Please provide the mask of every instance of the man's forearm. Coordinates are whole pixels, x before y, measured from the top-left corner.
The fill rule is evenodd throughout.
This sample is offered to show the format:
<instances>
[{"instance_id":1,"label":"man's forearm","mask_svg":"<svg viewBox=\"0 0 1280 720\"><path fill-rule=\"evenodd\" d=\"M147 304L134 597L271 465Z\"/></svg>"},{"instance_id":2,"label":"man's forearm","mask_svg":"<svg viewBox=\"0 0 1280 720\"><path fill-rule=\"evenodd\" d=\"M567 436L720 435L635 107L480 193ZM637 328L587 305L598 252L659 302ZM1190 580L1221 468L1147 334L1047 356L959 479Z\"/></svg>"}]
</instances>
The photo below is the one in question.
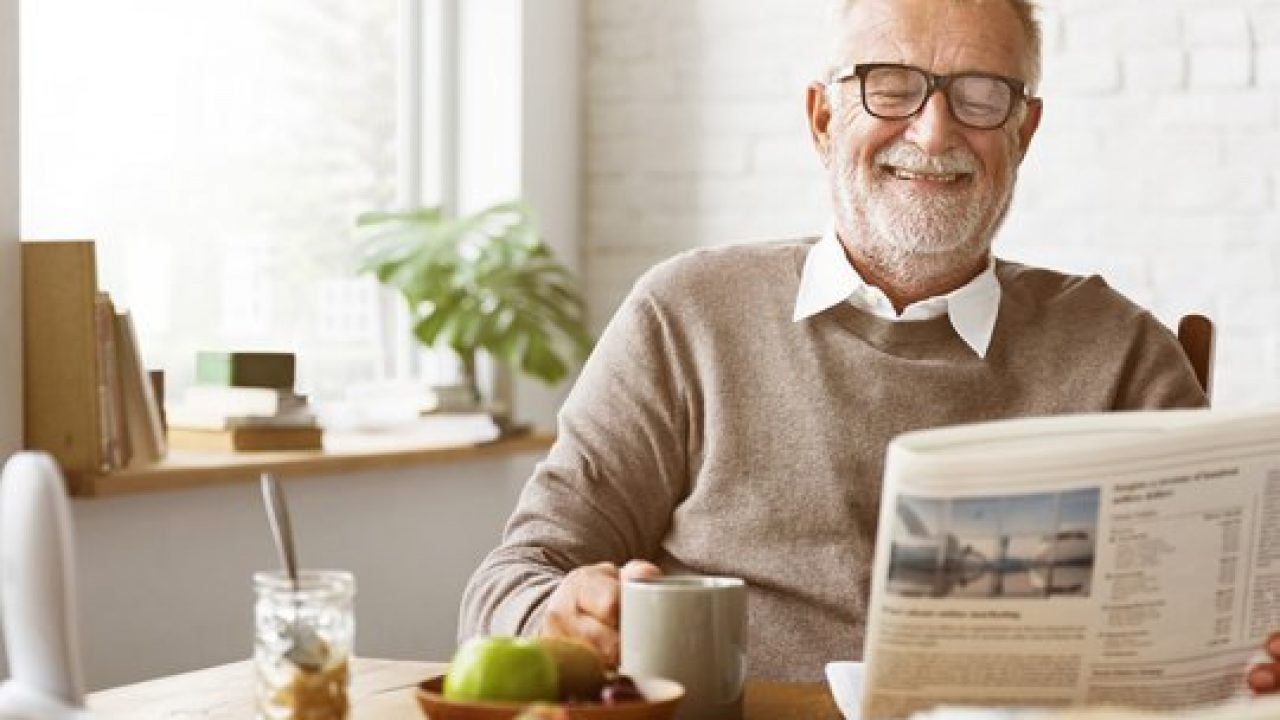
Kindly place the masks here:
<instances>
[{"instance_id":1,"label":"man's forearm","mask_svg":"<svg viewBox=\"0 0 1280 720\"><path fill-rule=\"evenodd\" d=\"M470 580L464 592L460 610L458 634L459 642L478 635L520 635L535 632L547 599L563 576L563 572L531 558L523 557L511 548L500 548L490 554Z\"/></svg>"}]
</instances>

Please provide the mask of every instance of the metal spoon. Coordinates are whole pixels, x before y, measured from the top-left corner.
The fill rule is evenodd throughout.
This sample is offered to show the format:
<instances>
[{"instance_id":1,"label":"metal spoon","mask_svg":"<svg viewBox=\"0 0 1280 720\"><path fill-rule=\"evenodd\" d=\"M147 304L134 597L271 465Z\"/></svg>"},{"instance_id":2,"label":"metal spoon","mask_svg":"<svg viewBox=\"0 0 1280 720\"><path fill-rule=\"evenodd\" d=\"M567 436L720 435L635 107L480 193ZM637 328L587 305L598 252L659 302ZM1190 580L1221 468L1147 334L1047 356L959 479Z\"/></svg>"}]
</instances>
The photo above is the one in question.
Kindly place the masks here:
<instances>
[{"instance_id":1,"label":"metal spoon","mask_svg":"<svg viewBox=\"0 0 1280 720\"><path fill-rule=\"evenodd\" d=\"M299 589L299 585L296 554L288 508L281 488L270 473L263 473L260 478L263 498L279 558L295 594ZM328 660L328 645L309 625L299 622L297 612L288 630L289 647L284 655L285 659L305 671L312 672L320 670Z\"/></svg>"}]
</instances>

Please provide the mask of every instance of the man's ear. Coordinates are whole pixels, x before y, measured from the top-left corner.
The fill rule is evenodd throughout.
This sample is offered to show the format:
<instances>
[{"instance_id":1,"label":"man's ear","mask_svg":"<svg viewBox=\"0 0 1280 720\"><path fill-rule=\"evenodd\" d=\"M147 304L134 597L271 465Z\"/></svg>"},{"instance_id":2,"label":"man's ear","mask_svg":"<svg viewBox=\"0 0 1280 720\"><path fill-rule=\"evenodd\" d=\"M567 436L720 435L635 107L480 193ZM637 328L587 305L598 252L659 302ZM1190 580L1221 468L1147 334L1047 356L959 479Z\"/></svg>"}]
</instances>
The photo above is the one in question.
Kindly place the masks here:
<instances>
[{"instance_id":1,"label":"man's ear","mask_svg":"<svg viewBox=\"0 0 1280 720\"><path fill-rule=\"evenodd\" d=\"M827 86L822 83L815 81L808 86L807 91L806 106L809 126L813 143L825 167L828 163L829 155L828 149L830 143L829 128L831 117L831 109L827 92Z\"/></svg>"},{"instance_id":2,"label":"man's ear","mask_svg":"<svg viewBox=\"0 0 1280 720\"><path fill-rule=\"evenodd\" d=\"M1019 156L1020 160L1026 156L1033 138L1040 124L1043 110L1043 101L1039 98L1032 97L1027 99L1027 112L1018 130Z\"/></svg>"}]
</instances>

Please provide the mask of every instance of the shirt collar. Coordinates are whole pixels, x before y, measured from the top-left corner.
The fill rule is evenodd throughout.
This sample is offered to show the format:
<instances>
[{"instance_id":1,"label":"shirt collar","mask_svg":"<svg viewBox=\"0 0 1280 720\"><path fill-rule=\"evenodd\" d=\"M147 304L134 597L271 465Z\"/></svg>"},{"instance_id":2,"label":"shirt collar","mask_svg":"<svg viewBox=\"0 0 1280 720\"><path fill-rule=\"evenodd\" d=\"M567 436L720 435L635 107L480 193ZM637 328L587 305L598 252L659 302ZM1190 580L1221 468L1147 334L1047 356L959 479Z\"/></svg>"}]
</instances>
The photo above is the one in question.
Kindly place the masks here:
<instances>
[{"instance_id":1,"label":"shirt collar","mask_svg":"<svg viewBox=\"0 0 1280 720\"><path fill-rule=\"evenodd\" d=\"M792 319L797 322L818 314L842 302L850 302L879 316L897 322L926 320L946 314L958 335L980 357L985 357L989 348L999 308L1002 290L994 272L994 259L984 271L964 286L944 295L926 299L907 306L900 316L896 313L880 289L866 283L849 261L832 225L818 242L811 247L806 257Z\"/></svg>"}]
</instances>

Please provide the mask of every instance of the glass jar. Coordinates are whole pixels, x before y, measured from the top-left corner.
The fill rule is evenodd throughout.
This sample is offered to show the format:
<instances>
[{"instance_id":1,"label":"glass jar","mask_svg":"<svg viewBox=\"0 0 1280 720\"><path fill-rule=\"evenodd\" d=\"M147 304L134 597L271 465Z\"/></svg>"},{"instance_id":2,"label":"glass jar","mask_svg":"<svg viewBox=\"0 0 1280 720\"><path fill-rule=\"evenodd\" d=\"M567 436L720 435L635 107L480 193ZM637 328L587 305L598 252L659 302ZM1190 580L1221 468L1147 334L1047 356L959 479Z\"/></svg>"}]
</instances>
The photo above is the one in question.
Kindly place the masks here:
<instances>
[{"instance_id":1,"label":"glass jar","mask_svg":"<svg viewBox=\"0 0 1280 720\"><path fill-rule=\"evenodd\" d=\"M354 633L353 599L355 588L353 575L343 570L300 571L296 589L283 571L254 573L254 586L256 595L254 657L256 693L256 715L259 720L345 720L349 713L349 666L353 649Z\"/></svg>"}]
</instances>

